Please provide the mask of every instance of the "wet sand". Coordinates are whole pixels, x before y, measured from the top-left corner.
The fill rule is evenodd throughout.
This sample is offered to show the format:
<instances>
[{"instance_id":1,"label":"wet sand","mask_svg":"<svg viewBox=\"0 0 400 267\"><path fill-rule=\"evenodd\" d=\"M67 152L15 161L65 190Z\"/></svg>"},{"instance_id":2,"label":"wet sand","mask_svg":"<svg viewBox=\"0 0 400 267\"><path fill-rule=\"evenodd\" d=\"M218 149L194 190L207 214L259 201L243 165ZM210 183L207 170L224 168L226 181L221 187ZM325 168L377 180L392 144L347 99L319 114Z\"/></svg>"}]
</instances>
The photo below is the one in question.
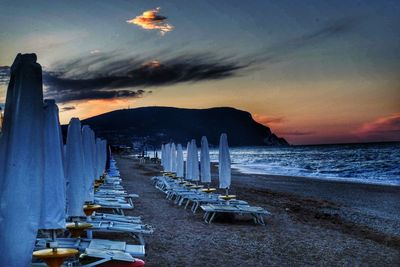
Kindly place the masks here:
<instances>
[{"instance_id":1,"label":"wet sand","mask_svg":"<svg viewBox=\"0 0 400 267\"><path fill-rule=\"evenodd\" d=\"M272 212L272 216L266 219L266 227L254 225L250 218L240 217L234 219L228 216L217 218L213 224L208 225L203 222L201 212L195 215L165 199L165 195L155 189L150 180L152 176L158 174L160 169L158 165L150 163L142 164L137 160L124 156L115 156L126 189L131 192L140 194L140 198L135 202L135 209L126 214L141 215L143 222L156 227L155 232L146 238L147 246L146 266L302 266L306 265L329 266L400 266L400 208L400 187L391 187L324 181L314 179L280 176L256 175L246 175L233 171L231 192L253 205L261 206ZM212 178L216 181L216 170L214 166Z\"/></svg>"}]
</instances>

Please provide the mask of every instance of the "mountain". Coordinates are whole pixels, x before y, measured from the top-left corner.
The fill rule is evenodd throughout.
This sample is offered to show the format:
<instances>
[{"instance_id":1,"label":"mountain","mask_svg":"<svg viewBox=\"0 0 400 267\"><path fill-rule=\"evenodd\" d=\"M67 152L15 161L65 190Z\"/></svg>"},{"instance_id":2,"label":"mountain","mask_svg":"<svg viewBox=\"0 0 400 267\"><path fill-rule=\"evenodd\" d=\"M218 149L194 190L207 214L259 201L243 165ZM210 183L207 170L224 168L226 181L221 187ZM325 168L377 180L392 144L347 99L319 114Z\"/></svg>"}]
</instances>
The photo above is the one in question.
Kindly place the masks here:
<instances>
[{"instance_id":1,"label":"mountain","mask_svg":"<svg viewBox=\"0 0 400 267\"><path fill-rule=\"evenodd\" d=\"M118 110L103 114L83 120L81 124L89 124L95 131L98 136L106 138L112 144L131 144L133 140L159 146L163 142L173 141L185 145L189 139L196 138L198 145L203 135L207 136L208 140L211 145L218 145L219 141L219 137L221 133L227 133L230 146L243 146L288 145L287 141L274 135L269 128L254 121L250 113L232 108L227 107L204 109L187 109L168 107L143 107L141 108Z\"/></svg>"}]
</instances>

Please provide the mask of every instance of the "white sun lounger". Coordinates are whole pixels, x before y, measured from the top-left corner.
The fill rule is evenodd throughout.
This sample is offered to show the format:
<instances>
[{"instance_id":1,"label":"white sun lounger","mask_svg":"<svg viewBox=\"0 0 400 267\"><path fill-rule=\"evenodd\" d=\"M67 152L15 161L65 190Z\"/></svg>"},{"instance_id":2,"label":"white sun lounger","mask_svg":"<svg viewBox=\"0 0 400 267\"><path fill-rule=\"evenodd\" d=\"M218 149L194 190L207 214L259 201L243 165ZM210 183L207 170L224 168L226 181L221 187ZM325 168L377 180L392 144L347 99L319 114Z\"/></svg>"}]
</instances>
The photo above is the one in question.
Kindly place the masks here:
<instances>
[{"instance_id":1,"label":"white sun lounger","mask_svg":"<svg viewBox=\"0 0 400 267\"><path fill-rule=\"evenodd\" d=\"M263 217L270 215L270 212L260 207L256 207L247 205L235 205L213 204L207 204L205 205L201 205L201 207L205 213L203 218L206 223L211 224L214 218L217 213L228 213L237 214L241 215L248 214L252 216L255 223L258 224L265 225Z\"/></svg>"},{"instance_id":2,"label":"white sun lounger","mask_svg":"<svg viewBox=\"0 0 400 267\"><path fill-rule=\"evenodd\" d=\"M145 255L145 245L134 245L126 244L126 242L120 241L114 241L102 239L96 239L74 238L57 238L55 242L58 242L58 247L63 248L71 248L79 250L82 254L87 248L96 249L100 249L105 251L110 250L117 250L122 252L127 253L134 257L143 258ZM35 250L43 249L46 248L46 243L52 239L41 238L37 238L35 246Z\"/></svg>"},{"instance_id":3,"label":"white sun lounger","mask_svg":"<svg viewBox=\"0 0 400 267\"><path fill-rule=\"evenodd\" d=\"M144 235L147 234L151 234L155 231L154 230L151 226L142 224L127 223L111 221L90 221L90 224L94 225L90 228L91 231L96 232L96 231L101 232L108 232L129 233L132 237L136 237L139 241L140 244L145 245Z\"/></svg>"}]
</instances>

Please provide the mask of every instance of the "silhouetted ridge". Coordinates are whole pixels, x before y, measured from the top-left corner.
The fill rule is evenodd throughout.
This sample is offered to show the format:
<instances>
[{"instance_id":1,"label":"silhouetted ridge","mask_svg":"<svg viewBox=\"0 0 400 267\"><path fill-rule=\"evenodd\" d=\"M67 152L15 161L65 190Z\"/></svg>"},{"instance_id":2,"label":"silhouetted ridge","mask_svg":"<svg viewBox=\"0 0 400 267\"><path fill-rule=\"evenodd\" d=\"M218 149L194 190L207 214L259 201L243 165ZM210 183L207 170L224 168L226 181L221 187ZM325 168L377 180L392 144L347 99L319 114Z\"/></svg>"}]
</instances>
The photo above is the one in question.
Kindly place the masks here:
<instances>
[{"instance_id":1,"label":"silhouetted ridge","mask_svg":"<svg viewBox=\"0 0 400 267\"><path fill-rule=\"evenodd\" d=\"M96 116L82 121L82 123L90 125L95 131L99 135L106 138L113 144L131 144L132 141L141 140L154 145L159 145L163 142L167 142L171 140L185 144L190 138L196 138L198 145L202 136L206 135L210 144L217 145L219 141L219 137L221 133L227 133L230 146L249 146L272 145L288 145L285 139L277 137L269 128L254 121L250 113L232 108L227 107L204 109L187 109L168 107L143 107L141 108L118 110Z\"/></svg>"}]
</instances>

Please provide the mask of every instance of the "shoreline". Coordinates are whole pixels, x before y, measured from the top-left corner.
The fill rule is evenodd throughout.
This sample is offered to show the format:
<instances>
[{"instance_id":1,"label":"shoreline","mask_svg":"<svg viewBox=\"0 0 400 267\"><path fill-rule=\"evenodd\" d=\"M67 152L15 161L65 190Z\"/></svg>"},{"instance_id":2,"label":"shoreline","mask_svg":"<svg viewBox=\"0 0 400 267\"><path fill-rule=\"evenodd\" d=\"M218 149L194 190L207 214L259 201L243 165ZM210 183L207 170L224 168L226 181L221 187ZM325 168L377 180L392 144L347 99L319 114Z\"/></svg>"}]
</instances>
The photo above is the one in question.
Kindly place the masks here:
<instances>
[{"instance_id":1,"label":"shoreline","mask_svg":"<svg viewBox=\"0 0 400 267\"><path fill-rule=\"evenodd\" d=\"M326 201L334 203L337 207L331 211L327 210L323 212L340 217L351 224L355 224L386 234L396 236L400 239L400 187L398 186L369 184L365 183L359 183L348 181L335 181L323 179L293 176L273 175L244 174L236 169L232 169L232 181L233 187L255 188L259 190L267 190L267 192L288 194L295 198L309 198L318 201ZM213 169L218 170L213 165ZM240 190L236 190L240 195Z\"/></svg>"},{"instance_id":2,"label":"shoreline","mask_svg":"<svg viewBox=\"0 0 400 267\"><path fill-rule=\"evenodd\" d=\"M400 224L399 213L392 214L400 205L398 190L388 187L319 181L302 180L296 177L245 175L235 170L232 173L232 187L229 192L236 195L241 199L248 201L250 205L260 206L270 211L272 215L266 219L266 227L253 225L251 219L244 217L236 217L234 221L229 217L216 218L214 223L210 225L204 223L202 219L202 211L195 215L165 199L165 196L151 185L150 177L159 174L160 166L152 163L141 164L138 160L125 156L115 155L126 189L140 195L131 214L141 215L144 221L156 228L155 232L146 239L148 246L146 262L148 266L202 266L210 264L217 266L234 266L240 264L251 266L292 266L307 265L344 266L364 265L371 266L397 266L400 261L400 236L398 229ZM212 165L212 186L217 186L217 169ZM389 203L399 202L390 212ZM348 195L344 197L340 192L345 188ZM314 189L323 193L318 196ZM359 195L365 195L357 202ZM363 201L369 197L371 201ZM379 203L380 207L373 203Z\"/></svg>"},{"instance_id":3,"label":"shoreline","mask_svg":"<svg viewBox=\"0 0 400 267\"><path fill-rule=\"evenodd\" d=\"M323 177L307 176L299 176L287 174L278 174L264 173L250 172L246 172L233 164L232 165L232 170L244 175L255 175L266 176L285 177L289 177L303 179L307 179L320 181L325 182L345 183L356 184L363 184L375 186L400 187L400 184L387 184L376 182L378 183L369 182L365 182L361 181L356 178L337 177L333 177L331 178L327 177L321 178ZM217 165L217 163L213 162L212 163L213 165Z\"/></svg>"}]
</instances>

